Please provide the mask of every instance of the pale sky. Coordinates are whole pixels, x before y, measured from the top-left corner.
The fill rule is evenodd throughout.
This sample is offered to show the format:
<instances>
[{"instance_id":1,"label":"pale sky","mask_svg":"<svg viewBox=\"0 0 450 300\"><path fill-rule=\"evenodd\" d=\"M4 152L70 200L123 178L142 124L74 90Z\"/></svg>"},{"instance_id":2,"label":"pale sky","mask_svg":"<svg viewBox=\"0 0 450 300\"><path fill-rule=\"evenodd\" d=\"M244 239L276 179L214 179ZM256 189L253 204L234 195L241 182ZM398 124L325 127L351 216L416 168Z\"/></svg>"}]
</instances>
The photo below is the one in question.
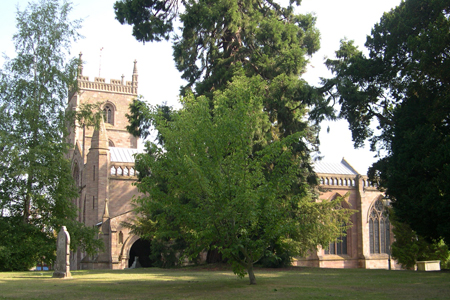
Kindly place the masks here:
<instances>
[{"instance_id":1,"label":"pale sky","mask_svg":"<svg viewBox=\"0 0 450 300\"><path fill-rule=\"evenodd\" d=\"M83 53L84 67L83 75L88 76L92 80L98 76L106 78L107 83L111 79L120 79L123 73L125 80L131 80L134 59L136 58L139 75L139 84L138 93L152 104L166 102L171 105L177 105L179 88L183 83L172 59L171 42L148 43L144 45L136 41L131 34L131 26L121 25L114 17L113 5L116 0L74 0L72 19L83 19L83 28L79 31L85 38L74 44L71 52L73 56ZM364 43L374 24L379 21L383 13L400 4L401 0L380 0L376 1L360 0L303 0L297 11L302 13L311 12L317 16L317 26L321 33L321 49L310 60L310 66L304 77L310 84L317 85L320 77L330 77L331 75L323 64L324 57L334 58L334 53L339 47L340 40L344 38L354 40L360 49L364 49ZM320 149L325 161L337 163L344 157L362 174L366 173L369 166L376 160L373 153L369 151L368 146L362 149L354 150L347 122L345 121L323 123L320 135L321 145ZM15 22L16 7L24 8L30 0L1 0L0 9L0 52L14 58L13 35L16 31ZM0 69L4 59L0 58ZM330 133L325 132L329 125Z\"/></svg>"}]
</instances>

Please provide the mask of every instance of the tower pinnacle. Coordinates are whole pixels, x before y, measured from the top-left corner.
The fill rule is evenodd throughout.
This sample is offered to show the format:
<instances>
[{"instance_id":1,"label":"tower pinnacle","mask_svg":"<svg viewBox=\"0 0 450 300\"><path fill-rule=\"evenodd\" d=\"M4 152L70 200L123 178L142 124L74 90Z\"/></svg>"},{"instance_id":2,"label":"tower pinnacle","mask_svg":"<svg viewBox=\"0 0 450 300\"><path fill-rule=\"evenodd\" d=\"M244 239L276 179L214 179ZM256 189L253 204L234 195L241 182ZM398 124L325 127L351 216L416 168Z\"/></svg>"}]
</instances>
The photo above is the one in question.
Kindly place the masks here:
<instances>
[{"instance_id":1,"label":"tower pinnacle","mask_svg":"<svg viewBox=\"0 0 450 300\"><path fill-rule=\"evenodd\" d=\"M137 64L137 60L134 60L134 65L132 79L132 86L137 89L138 85L138 77Z\"/></svg>"},{"instance_id":2,"label":"tower pinnacle","mask_svg":"<svg viewBox=\"0 0 450 300\"><path fill-rule=\"evenodd\" d=\"M78 76L82 76L83 68L82 53L80 50L79 57L78 72Z\"/></svg>"},{"instance_id":3,"label":"tower pinnacle","mask_svg":"<svg viewBox=\"0 0 450 300\"><path fill-rule=\"evenodd\" d=\"M137 75L138 74L137 69L137 60L134 60L134 62L133 75Z\"/></svg>"}]
</instances>

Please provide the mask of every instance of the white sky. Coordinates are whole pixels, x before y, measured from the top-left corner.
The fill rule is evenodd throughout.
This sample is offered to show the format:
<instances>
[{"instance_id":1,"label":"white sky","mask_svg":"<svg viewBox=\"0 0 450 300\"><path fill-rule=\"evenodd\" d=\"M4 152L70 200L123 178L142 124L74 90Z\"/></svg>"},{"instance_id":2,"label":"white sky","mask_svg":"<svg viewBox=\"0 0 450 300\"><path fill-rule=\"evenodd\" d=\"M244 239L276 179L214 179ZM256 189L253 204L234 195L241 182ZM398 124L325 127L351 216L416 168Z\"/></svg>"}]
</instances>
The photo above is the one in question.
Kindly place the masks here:
<instances>
[{"instance_id":1,"label":"white sky","mask_svg":"<svg viewBox=\"0 0 450 300\"><path fill-rule=\"evenodd\" d=\"M148 43L144 45L136 41L131 34L131 26L122 25L115 20L113 6L115 0L73 0L73 19L83 19L83 27L80 32L85 38L73 45L72 55L78 55L79 51L83 52L84 68L83 74L92 80L100 75L106 78L107 82L111 79L120 79L123 73L126 80L131 80L133 61L138 60L139 84L138 93L153 104L160 103L165 101L172 105L176 104L179 88L183 83L172 59L172 51L170 42ZM385 11L389 10L400 4L401 0L380 0L376 1L362 0L304 0L298 9L300 13L313 12L317 17L317 26L321 33L321 50L312 57L308 71L304 77L310 84L317 85L320 77L330 77L331 75L323 64L324 57L334 58L334 53L339 47L339 41L345 37L352 40L362 49L367 36ZM369 151L368 146L362 149L354 150L346 120L338 122L325 122L320 133L321 153L324 157L324 161L338 163L344 156L360 173L365 174L369 166L376 160L373 153ZM13 35L16 31L15 22L16 6L24 9L29 0L1 0L0 9L0 51L10 57L14 57ZM0 57L0 67L4 62ZM329 125L330 133L325 132ZM100 48L103 49L100 60Z\"/></svg>"}]
</instances>

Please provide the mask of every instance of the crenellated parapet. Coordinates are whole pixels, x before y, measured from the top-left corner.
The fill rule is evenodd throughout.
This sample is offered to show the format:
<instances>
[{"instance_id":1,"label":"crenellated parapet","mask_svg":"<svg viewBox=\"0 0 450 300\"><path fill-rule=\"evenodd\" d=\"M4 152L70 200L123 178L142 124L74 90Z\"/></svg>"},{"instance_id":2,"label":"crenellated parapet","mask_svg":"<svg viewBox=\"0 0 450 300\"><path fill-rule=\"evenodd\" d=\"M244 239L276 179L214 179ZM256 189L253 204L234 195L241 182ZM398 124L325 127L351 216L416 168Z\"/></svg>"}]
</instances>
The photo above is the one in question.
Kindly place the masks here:
<instances>
[{"instance_id":1,"label":"crenellated parapet","mask_svg":"<svg viewBox=\"0 0 450 300\"><path fill-rule=\"evenodd\" d=\"M79 90L88 90L106 92L125 94L132 95L137 95L138 83L137 61L135 59L132 76L132 81L128 81L124 82L124 78L123 74L121 80L117 79L111 79L110 83L106 83L105 78L97 77L94 78L94 81L90 81L88 76L83 75L82 55L80 52L79 57L79 61L77 81Z\"/></svg>"},{"instance_id":2,"label":"crenellated parapet","mask_svg":"<svg viewBox=\"0 0 450 300\"><path fill-rule=\"evenodd\" d=\"M106 92L119 93L124 94L137 95L137 84L132 84L134 82L128 81L124 84L122 80L114 79L110 79L110 83L106 83L105 78L95 77L94 81L89 81L89 77L80 75L78 77L78 88L84 90L90 90Z\"/></svg>"}]
</instances>

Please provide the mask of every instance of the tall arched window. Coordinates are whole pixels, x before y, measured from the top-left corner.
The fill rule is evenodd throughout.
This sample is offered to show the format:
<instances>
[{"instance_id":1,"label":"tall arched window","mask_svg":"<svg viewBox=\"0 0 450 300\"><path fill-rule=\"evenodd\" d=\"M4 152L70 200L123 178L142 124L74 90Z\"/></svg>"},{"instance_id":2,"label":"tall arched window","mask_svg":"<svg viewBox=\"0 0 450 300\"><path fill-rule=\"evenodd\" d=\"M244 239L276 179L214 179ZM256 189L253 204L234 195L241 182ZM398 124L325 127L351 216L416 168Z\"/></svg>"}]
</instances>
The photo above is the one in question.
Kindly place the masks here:
<instances>
[{"instance_id":1,"label":"tall arched window","mask_svg":"<svg viewBox=\"0 0 450 300\"><path fill-rule=\"evenodd\" d=\"M379 198L372 207L369 215L370 251L371 254L385 253L389 253L390 241L390 224L386 208L383 203Z\"/></svg>"},{"instance_id":2,"label":"tall arched window","mask_svg":"<svg viewBox=\"0 0 450 300\"><path fill-rule=\"evenodd\" d=\"M347 254L347 235L345 230L343 229L341 234L335 241L330 243L328 249L325 249L325 254L333 254L338 255ZM345 228L346 224L342 224L342 228Z\"/></svg>"},{"instance_id":3,"label":"tall arched window","mask_svg":"<svg viewBox=\"0 0 450 300\"><path fill-rule=\"evenodd\" d=\"M104 111L105 122L111 124L113 124L114 120L114 109L112 105L109 104L105 105L103 112Z\"/></svg>"},{"instance_id":4,"label":"tall arched window","mask_svg":"<svg viewBox=\"0 0 450 300\"><path fill-rule=\"evenodd\" d=\"M75 181L77 187L81 186L80 185L80 173L79 169L78 164L76 161L75 164L73 172L73 177Z\"/></svg>"},{"instance_id":5,"label":"tall arched window","mask_svg":"<svg viewBox=\"0 0 450 300\"><path fill-rule=\"evenodd\" d=\"M123 234L121 230L119 233L118 240L118 244L123 244Z\"/></svg>"},{"instance_id":6,"label":"tall arched window","mask_svg":"<svg viewBox=\"0 0 450 300\"><path fill-rule=\"evenodd\" d=\"M348 254L347 253L347 236L346 227L347 227L345 223L341 223L341 232L339 237L334 241L330 243L328 249L325 249L325 254L344 255ZM335 208L336 209L348 208L348 203L347 205L345 201L343 201L338 204ZM340 194L336 193L333 197L334 200L338 197L342 197ZM337 184L339 179L335 179L335 183Z\"/></svg>"}]
</instances>

